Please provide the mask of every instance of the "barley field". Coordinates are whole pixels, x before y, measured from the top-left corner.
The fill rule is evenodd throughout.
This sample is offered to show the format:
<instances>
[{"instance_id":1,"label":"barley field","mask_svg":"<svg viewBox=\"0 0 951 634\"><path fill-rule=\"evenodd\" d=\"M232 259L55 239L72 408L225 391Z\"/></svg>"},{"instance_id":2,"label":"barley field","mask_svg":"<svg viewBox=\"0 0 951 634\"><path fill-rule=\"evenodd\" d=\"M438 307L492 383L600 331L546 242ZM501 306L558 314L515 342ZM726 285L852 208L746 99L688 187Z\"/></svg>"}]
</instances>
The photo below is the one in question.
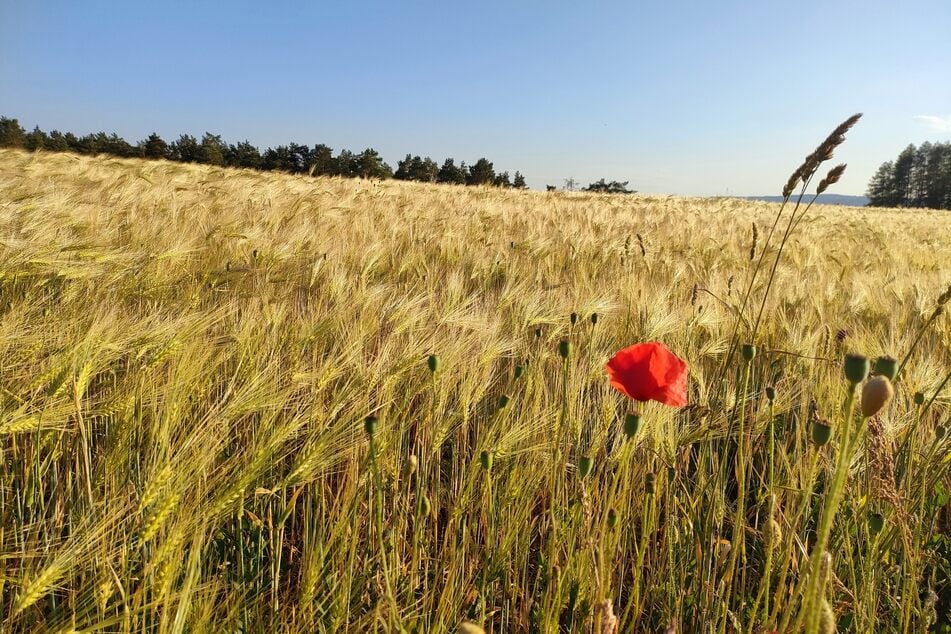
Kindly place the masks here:
<instances>
[{"instance_id":1,"label":"barley field","mask_svg":"<svg viewBox=\"0 0 951 634\"><path fill-rule=\"evenodd\" d=\"M0 612L4 632L586 632L949 631L951 604L951 440L951 319L940 307L951 296L951 213L803 205L770 279L791 207L774 204L739 200L556 193L306 177L149 161L0 150ZM611 387L604 365L621 347L660 340L689 365L687 407L634 402ZM887 355L901 364L890 403L869 417L863 358L889 374Z\"/></svg>"}]
</instances>

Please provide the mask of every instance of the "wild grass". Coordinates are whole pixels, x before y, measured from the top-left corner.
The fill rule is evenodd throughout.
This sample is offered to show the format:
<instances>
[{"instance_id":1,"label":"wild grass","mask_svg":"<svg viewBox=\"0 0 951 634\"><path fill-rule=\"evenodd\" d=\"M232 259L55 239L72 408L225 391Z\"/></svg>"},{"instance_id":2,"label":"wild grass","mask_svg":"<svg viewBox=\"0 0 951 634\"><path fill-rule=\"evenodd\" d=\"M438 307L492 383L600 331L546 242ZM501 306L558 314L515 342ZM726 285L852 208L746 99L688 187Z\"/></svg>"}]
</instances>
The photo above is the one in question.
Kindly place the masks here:
<instances>
[{"instance_id":1,"label":"wild grass","mask_svg":"<svg viewBox=\"0 0 951 634\"><path fill-rule=\"evenodd\" d=\"M610 631L759 632L770 630L921 631L947 623L951 596L951 541L948 535L951 321L936 303L951 281L951 214L813 206L798 219L769 278L784 224L772 235L777 205L737 200L562 194L289 176L175 164L2 150L0 154L0 608L5 632L109 631L166 632L454 631L466 620L492 631ZM678 410L648 403L635 431L629 403L607 384L603 364L619 347L660 339L690 364L690 406ZM849 352L905 358L892 403L871 419L854 413L860 394L842 372ZM742 344L756 344L755 355L738 353Z\"/></svg>"}]
</instances>

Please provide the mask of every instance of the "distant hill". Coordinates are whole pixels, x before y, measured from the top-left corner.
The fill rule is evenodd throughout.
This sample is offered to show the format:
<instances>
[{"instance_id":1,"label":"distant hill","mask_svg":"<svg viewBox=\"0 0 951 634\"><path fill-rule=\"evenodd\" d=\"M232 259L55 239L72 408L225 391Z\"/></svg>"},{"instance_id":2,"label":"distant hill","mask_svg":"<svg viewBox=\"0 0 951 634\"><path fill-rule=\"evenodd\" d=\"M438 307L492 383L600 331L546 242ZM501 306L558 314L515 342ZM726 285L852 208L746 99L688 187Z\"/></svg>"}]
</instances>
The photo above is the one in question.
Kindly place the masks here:
<instances>
[{"instance_id":1,"label":"distant hill","mask_svg":"<svg viewBox=\"0 0 951 634\"><path fill-rule=\"evenodd\" d=\"M827 194L821 194L817 199L816 204L854 206L865 206L869 203L869 199L865 196L853 195ZM770 202L782 202L782 196L775 195L773 196L749 196L744 198L751 200L760 200ZM811 200L810 196L807 200Z\"/></svg>"}]
</instances>

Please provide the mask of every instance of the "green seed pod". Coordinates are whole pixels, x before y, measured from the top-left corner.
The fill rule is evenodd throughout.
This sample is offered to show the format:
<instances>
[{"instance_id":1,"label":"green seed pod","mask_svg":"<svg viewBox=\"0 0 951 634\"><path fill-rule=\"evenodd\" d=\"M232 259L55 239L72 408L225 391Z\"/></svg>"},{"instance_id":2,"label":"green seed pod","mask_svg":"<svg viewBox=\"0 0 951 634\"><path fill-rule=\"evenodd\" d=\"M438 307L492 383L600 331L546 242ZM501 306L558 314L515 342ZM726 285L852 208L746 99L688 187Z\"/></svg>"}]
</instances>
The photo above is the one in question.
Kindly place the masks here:
<instances>
[{"instance_id":1,"label":"green seed pod","mask_svg":"<svg viewBox=\"0 0 951 634\"><path fill-rule=\"evenodd\" d=\"M597 325L599 318L599 314L595 312L591 314L590 319L592 325Z\"/></svg>"},{"instance_id":2,"label":"green seed pod","mask_svg":"<svg viewBox=\"0 0 951 634\"><path fill-rule=\"evenodd\" d=\"M439 368L439 359L436 354L430 354L427 360L427 365L431 373L436 373Z\"/></svg>"},{"instance_id":3,"label":"green seed pod","mask_svg":"<svg viewBox=\"0 0 951 634\"><path fill-rule=\"evenodd\" d=\"M845 356L844 365L844 371L848 380L853 386L858 384L865 380L869 373L870 369L870 363L868 358L862 355L854 354L849 354Z\"/></svg>"},{"instance_id":4,"label":"green seed pod","mask_svg":"<svg viewBox=\"0 0 951 634\"><path fill-rule=\"evenodd\" d=\"M579 460L578 466L578 470L579 476L582 479L586 478L590 473L593 467L593 459L588 456L582 456Z\"/></svg>"},{"instance_id":5,"label":"green seed pod","mask_svg":"<svg viewBox=\"0 0 951 634\"><path fill-rule=\"evenodd\" d=\"M572 348L571 343L567 340L561 340L559 344L559 353L562 358L566 359L570 356Z\"/></svg>"},{"instance_id":6,"label":"green seed pod","mask_svg":"<svg viewBox=\"0 0 951 634\"><path fill-rule=\"evenodd\" d=\"M406 467L408 475L413 475L417 471L418 467L418 459L416 455L411 454L408 458Z\"/></svg>"},{"instance_id":7,"label":"green seed pod","mask_svg":"<svg viewBox=\"0 0 951 634\"><path fill-rule=\"evenodd\" d=\"M536 328L534 332L536 338L540 338L542 334L542 332L541 328Z\"/></svg>"},{"instance_id":8,"label":"green seed pod","mask_svg":"<svg viewBox=\"0 0 951 634\"><path fill-rule=\"evenodd\" d=\"M516 380L521 378L524 372L524 367L521 365L516 365L514 369L514 377Z\"/></svg>"},{"instance_id":9,"label":"green seed pod","mask_svg":"<svg viewBox=\"0 0 951 634\"><path fill-rule=\"evenodd\" d=\"M628 439L632 439L637 433L639 429L641 421L640 415L631 413L628 413L625 418L624 425L624 433Z\"/></svg>"},{"instance_id":10,"label":"green seed pod","mask_svg":"<svg viewBox=\"0 0 951 634\"><path fill-rule=\"evenodd\" d=\"M364 424L365 430L368 436L372 438L375 434L378 426L378 418L374 415L369 415L364 419Z\"/></svg>"},{"instance_id":11,"label":"green seed pod","mask_svg":"<svg viewBox=\"0 0 951 634\"><path fill-rule=\"evenodd\" d=\"M914 395L914 403L919 406L925 403L925 396L923 392L918 391Z\"/></svg>"},{"instance_id":12,"label":"green seed pod","mask_svg":"<svg viewBox=\"0 0 951 634\"><path fill-rule=\"evenodd\" d=\"M880 356L875 360L874 369L875 374L886 376L889 380L894 381L897 375L898 369L898 361L894 358L890 356Z\"/></svg>"},{"instance_id":13,"label":"green seed pod","mask_svg":"<svg viewBox=\"0 0 951 634\"><path fill-rule=\"evenodd\" d=\"M741 348L741 354L743 358L746 362L751 362L755 358L757 351L756 346L751 344L744 344Z\"/></svg>"},{"instance_id":14,"label":"green seed pod","mask_svg":"<svg viewBox=\"0 0 951 634\"><path fill-rule=\"evenodd\" d=\"M423 494L423 495L420 499L419 505L419 509L420 515L425 516L429 516L431 512L431 503L427 495Z\"/></svg>"},{"instance_id":15,"label":"green seed pod","mask_svg":"<svg viewBox=\"0 0 951 634\"><path fill-rule=\"evenodd\" d=\"M492 468L494 460L493 452L489 451L482 451L480 455L480 463L482 467L486 472L490 472Z\"/></svg>"},{"instance_id":16,"label":"green seed pod","mask_svg":"<svg viewBox=\"0 0 951 634\"><path fill-rule=\"evenodd\" d=\"M873 512L868 515L869 528L872 534L875 535L879 534L884 528L885 518L879 513Z\"/></svg>"},{"instance_id":17,"label":"green seed pod","mask_svg":"<svg viewBox=\"0 0 951 634\"><path fill-rule=\"evenodd\" d=\"M573 311L570 315L570 322L573 327L577 322L578 318L578 317L577 313Z\"/></svg>"},{"instance_id":18,"label":"green seed pod","mask_svg":"<svg viewBox=\"0 0 951 634\"><path fill-rule=\"evenodd\" d=\"M940 441L946 436L947 432L946 428L942 425L937 425L934 431L936 440Z\"/></svg>"},{"instance_id":19,"label":"green seed pod","mask_svg":"<svg viewBox=\"0 0 951 634\"><path fill-rule=\"evenodd\" d=\"M654 495L655 491L655 477L652 473L648 473L645 477L645 491L647 495Z\"/></svg>"},{"instance_id":20,"label":"green seed pod","mask_svg":"<svg viewBox=\"0 0 951 634\"><path fill-rule=\"evenodd\" d=\"M609 528L613 529L617 526L619 518L617 511L613 508L609 508L607 515L607 523Z\"/></svg>"},{"instance_id":21,"label":"green seed pod","mask_svg":"<svg viewBox=\"0 0 951 634\"><path fill-rule=\"evenodd\" d=\"M820 447L828 443L831 437L831 426L821 421L816 421L812 427L812 438L814 443Z\"/></svg>"},{"instance_id":22,"label":"green seed pod","mask_svg":"<svg viewBox=\"0 0 951 634\"><path fill-rule=\"evenodd\" d=\"M498 406L498 410L502 410L506 408L510 402L510 397L504 394L499 397Z\"/></svg>"},{"instance_id":23,"label":"green seed pod","mask_svg":"<svg viewBox=\"0 0 951 634\"><path fill-rule=\"evenodd\" d=\"M774 402L776 394L774 386L767 386L765 389L765 394L767 398L770 402Z\"/></svg>"}]
</instances>

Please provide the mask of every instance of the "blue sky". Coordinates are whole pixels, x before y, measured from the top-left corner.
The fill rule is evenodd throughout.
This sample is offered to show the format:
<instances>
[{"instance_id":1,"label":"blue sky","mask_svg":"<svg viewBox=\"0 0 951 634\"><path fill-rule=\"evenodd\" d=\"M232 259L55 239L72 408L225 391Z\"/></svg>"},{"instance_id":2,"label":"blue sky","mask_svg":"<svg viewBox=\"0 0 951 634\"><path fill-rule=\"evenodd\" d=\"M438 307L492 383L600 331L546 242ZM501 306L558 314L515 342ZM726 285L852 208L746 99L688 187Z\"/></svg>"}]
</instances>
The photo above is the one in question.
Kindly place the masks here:
<instances>
[{"instance_id":1,"label":"blue sky","mask_svg":"<svg viewBox=\"0 0 951 634\"><path fill-rule=\"evenodd\" d=\"M951 140L951 4L950 0L773 2L768 0L609 2L426 2L47 2L40 0L0 0L0 114L19 118L23 125L77 132L114 131L134 142L156 130L170 141L180 133L217 132L232 142L247 139L261 147L294 141L357 150L374 146L393 167L406 152L471 162L484 155L500 170L522 170L532 187L563 183L568 176L584 183L601 178L626 180L643 192L708 195L776 194L799 161L842 119L859 110L866 114L836 157L850 167L835 193L860 194L877 166L913 142Z\"/></svg>"}]
</instances>

